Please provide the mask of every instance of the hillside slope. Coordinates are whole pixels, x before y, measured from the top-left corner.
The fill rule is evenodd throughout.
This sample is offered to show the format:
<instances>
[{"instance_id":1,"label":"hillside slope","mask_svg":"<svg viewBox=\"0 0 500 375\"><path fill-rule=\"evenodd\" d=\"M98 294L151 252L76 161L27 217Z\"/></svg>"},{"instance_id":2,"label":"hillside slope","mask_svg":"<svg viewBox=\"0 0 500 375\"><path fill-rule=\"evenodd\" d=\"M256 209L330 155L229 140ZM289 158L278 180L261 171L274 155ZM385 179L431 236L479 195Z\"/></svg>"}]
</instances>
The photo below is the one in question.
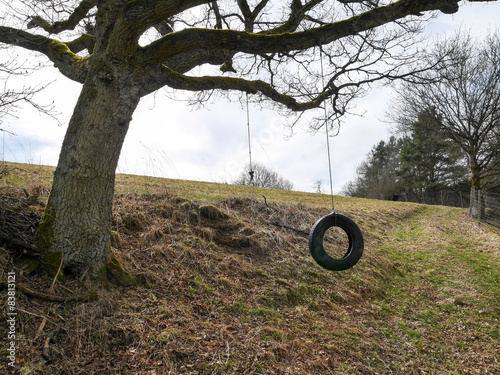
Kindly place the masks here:
<instances>
[{"instance_id":1,"label":"hillside slope","mask_svg":"<svg viewBox=\"0 0 500 375\"><path fill-rule=\"evenodd\" d=\"M24 374L425 374L500 374L500 238L477 227L461 209L336 197L336 209L357 221L365 236L365 254L354 268L339 273L321 269L308 254L307 235L314 222L329 211L329 196L196 182L121 175L117 177L117 190L113 220L113 251L139 281L139 287L97 291L97 297L81 303L77 296L93 296L87 286L75 280L54 282L39 275L26 275L14 265L22 249L0 241L1 282L6 280L8 271L17 274L17 371ZM0 182L0 229L26 242L30 242L49 191L51 168L9 164ZM1 346L6 348L6 334L0 335ZM10 369L2 358L0 370ZM7 297L7 290L1 290L2 300Z\"/></svg>"}]
</instances>

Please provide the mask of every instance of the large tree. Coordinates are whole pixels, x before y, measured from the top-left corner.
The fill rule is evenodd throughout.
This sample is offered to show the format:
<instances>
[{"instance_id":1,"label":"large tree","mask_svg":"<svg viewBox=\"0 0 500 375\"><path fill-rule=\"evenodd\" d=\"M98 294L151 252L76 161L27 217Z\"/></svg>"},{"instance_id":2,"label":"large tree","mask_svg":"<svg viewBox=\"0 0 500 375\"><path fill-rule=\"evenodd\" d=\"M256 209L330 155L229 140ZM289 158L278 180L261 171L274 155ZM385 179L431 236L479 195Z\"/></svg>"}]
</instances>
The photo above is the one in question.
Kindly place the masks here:
<instances>
[{"instance_id":1,"label":"large tree","mask_svg":"<svg viewBox=\"0 0 500 375\"><path fill-rule=\"evenodd\" d=\"M348 103L373 81L407 76L408 61L418 61L418 56L411 47L419 19L426 20L434 10L452 14L458 10L458 0L292 0L288 1L144 0L58 0L46 1L10 0L4 2L5 11L0 28L0 42L35 51L49 59L58 70L67 77L82 84L82 89L66 133L47 206L38 230L43 262L47 271L55 273L60 267L65 276L86 274L93 278L106 279L106 267L110 261L110 231L115 172L121 148L134 112L141 98L163 87L205 93L217 90L244 92L293 111L301 112L328 104L330 117L340 117L349 109ZM326 63L323 86L318 67L319 50ZM194 75L200 68L204 75Z\"/></svg>"},{"instance_id":2,"label":"large tree","mask_svg":"<svg viewBox=\"0 0 500 375\"><path fill-rule=\"evenodd\" d=\"M472 186L476 190L487 189L494 185L493 175L498 162L498 151L500 147L500 31L488 35L484 40L477 40L469 34L462 31L450 38L437 44L428 57L439 61L434 68L424 74L425 78L417 84L408 82L401 85L398 90L398 103L393 108L392 116L401 130L409 132L421 114L432 110L436 115L440 130L447 137L451 139L463 150L468 160Z\"/></svg>"}]
</instances>

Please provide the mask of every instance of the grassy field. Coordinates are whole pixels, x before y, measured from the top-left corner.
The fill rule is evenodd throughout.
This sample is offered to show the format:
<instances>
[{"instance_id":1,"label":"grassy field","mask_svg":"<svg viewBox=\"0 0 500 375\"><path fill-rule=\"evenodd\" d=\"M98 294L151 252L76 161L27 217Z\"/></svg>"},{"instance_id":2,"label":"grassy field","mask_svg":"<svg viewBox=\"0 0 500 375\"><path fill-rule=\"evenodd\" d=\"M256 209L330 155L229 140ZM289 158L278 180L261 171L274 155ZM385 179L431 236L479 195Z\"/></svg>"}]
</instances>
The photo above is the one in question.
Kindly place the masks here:
<instances>
[{"instance_id":1,"label":"grassy field","mask_svg":"<svg viewBox=\"0 0 500 375\"><path fill-rule=\"evenodd\" d=\"M17 283L29 292L17 291L17 372L21 374L458 374L500 374L500 237L477 226L462 209L395 202L335 197L336 210L353 218L364 232L365 254L354 268L341 272L326 271L316 264L308 252L308 232L316 220L330 211L330 196L199 182L121 175L117 176L113 228L113 251L138 280L138 287L97 291L97 299L80 303L74 297L90 293L87 287L76 280L54 282L39 275L26 275L14 265L21 250L0 244L1 281L7 281L7 272L16 271ZM6 164L0 179L0 231L8 231L24 241L33 241L33 233L49 192L52 167ZM0 346L7 348L6 318L2 315ZM217 207L218 218L205 216L208 205ZM58 301L33 297L40 292L56 297ZM0 359L0 374L10 370L5 359ZM1 290L1 299L6 300L8 290Z\"/></svg>"}]
</instances>

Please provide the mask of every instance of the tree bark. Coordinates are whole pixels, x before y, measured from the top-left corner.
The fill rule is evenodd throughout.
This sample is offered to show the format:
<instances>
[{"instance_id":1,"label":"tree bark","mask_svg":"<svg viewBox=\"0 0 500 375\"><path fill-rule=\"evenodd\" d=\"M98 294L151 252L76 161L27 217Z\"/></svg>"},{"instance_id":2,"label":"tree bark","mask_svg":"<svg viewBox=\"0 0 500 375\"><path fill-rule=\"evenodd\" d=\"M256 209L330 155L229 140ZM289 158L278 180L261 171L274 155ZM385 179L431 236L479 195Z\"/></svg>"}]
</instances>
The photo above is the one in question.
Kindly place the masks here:
<instances>
[{"instance_id":1,"label":"tree bark","mask_svg":"<svg viewBox=\"0 0 500 375\"><path fill-rule=\"evenodd\" d=\"M54 274L60 269L65 276L81 276L86 273L93 279L106 279L106 266L110 261L110 238L115 172L123 142L133 113L139 101L139 96L129 82L124 64L110 66L96 61L85 82L66 133L47 206L38 229L38 245L42 250L42 261L49 274Z\"/></svg>"},{"instance_id":2,"label":"tree bark","mask_svg":"<svg viewBox=\"0 0 500 375\"><path fill-rule=\"evenodd\" d=\"M471 156L470 171L471 169L471 182L472 188L478 191L482 189L481 182L481 168L476 158L477 152L473 152Z\"/></svg>"}]
</instances>

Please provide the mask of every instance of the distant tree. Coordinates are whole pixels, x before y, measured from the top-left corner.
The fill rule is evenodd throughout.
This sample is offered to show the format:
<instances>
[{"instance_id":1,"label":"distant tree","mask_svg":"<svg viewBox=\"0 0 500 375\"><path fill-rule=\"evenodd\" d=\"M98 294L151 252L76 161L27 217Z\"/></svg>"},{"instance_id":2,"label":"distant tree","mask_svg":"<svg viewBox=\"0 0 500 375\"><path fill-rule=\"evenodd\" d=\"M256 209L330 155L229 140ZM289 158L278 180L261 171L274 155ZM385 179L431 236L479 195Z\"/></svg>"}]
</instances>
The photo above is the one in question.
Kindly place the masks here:
<instances>
[{"instance_id":1,"label":"distant tree","mask_svg":"<svg viewBox=\"0 0 500 375\"><path fill-rule=\"evenodd\" d=\"M322 194L322 183L321 179L319 179L315 181L313 186L314 192L318 194Z\"/></svg>"},{"instance_id":2,"label":"distant tree","mask_svg":"<svg viewBox=\"0 0 500 375\"><path fill-rule=\"evenodd\" d=\"M495 176L498 170L498 155L500 147L500 33L497 31L481 41L472 38L469 34L462 32L438 44L430 53L428 58L436 61L435 68L425 73L424 79L403 83L397 88L398 98L395 111L391 115L402 131L410 131L420 115L432 108L439 121L441 130L461 148L467 156L472 186L476 191L483 188L487 189L495 185Z\"/></svg>"},{"instance_id":3,"label":"distant tree","mask_svg":"<svg viewBox=\"0 0 500 375\"><path fill-rule=\"evenodd\" d=\"M417 121L413 123L409 129L410 133L403 138L403 142L399 157L400 165L396 173L399 178L400 183L406 191L418 192L422 196L434 196L444 188L451 189L459 186L463 186L464 178L467 174L467 163L463 152L441 127L442 120L433 108L419 114Z\"/></svg>"},{"instance_id":4,"label":"distant tree","mask_svg":"<svg viewBox=\"0 0 500 375\"><path fill-rule=\"evenodd\" d=\"M356 177L345 185L342 192L345 195L356 197L361 197L379 199L392 199L394 195L400 191L400 183L395 171L399 168L399 156L402 145L402 141L393 136L387 142L381 141L375 145L362 163L358 167L356 173Z\"/></svg>"},{"instance_id":5,"label":"distant tree","mask_svg":"<svg viewBox=\"0 0 500 375\"><path fill-rule=\"evenodd\" d=\"M448 135L441 127L441 120L433 108L419 114L417 121L405 128L405 132L398 134L399 138L392 136L388 142L380 141L371 151L357 169L357 176L346 184L343 191L344 195L381 199L398 199L404 194L405 199L416 202L442 204L461 204L460 193L471 188L465 177L468 171L467 162L462 150ZM446 196L442 193L446 189Z\"/></svg>"},{"instance_id":6,"label":"distant tree","mask_svg":"<svg viewBox=\"0 0 500 375\"><path fill-rule=\"evenodd\" d=\"M254 164L252 167L253 177L249 174L250 168L248 165L244 171L243 170L237 180L234 181L234 184L239 185L253 186L257 187L266 188L270 188L286 190L293 190L293 183L283 177L276 172L268 168L261 164Z\"/></svg>"}]
</instances>

